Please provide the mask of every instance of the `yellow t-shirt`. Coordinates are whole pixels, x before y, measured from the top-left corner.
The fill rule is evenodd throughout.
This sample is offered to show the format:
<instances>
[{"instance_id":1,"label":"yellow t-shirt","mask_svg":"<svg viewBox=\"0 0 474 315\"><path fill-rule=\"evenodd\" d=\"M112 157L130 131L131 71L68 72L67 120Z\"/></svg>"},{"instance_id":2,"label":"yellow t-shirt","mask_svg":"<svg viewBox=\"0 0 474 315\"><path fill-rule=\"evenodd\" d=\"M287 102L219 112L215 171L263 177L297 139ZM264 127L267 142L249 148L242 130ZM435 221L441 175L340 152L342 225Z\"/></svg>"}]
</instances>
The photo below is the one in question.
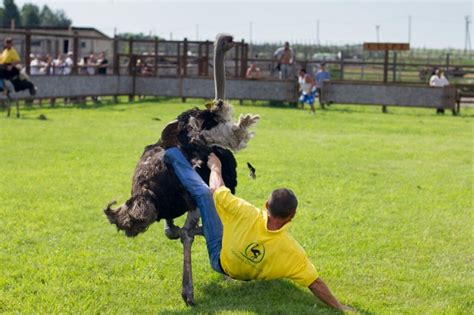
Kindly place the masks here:
<instances>
[{"instance_id":1,"label":"yellow t-shirt","mask_svg":"<svg viewBox=\"0 0 474 315\"><path fill-rule=\"evenodd\" d=\"M288 278L303 286L307 287L319 277L314 266L309 260L304 250L291 235L287 232L288 224L284 225L281 229L273 231L267 229L267 222L268 218L266 210L259 209L242 199L236 197L224 186L217 189L213 196L217 211L223 225L223 233L222 248L220 256L222 268L230 277L241 280L252 280L256 279L265 280Z\"/></svg>"},{"instance_id":2,"label":"yellow t-shirt","mask_svg":"<svg viewBox=\"0 0 474 315\"><path fill-rule=\"evenodd\" d=\"M15 62L20 62L20 58L16 50L12 47L11 49L4 49L1 54L0 57L0 64L9 64Z\"/></svg>"}]
</instances>

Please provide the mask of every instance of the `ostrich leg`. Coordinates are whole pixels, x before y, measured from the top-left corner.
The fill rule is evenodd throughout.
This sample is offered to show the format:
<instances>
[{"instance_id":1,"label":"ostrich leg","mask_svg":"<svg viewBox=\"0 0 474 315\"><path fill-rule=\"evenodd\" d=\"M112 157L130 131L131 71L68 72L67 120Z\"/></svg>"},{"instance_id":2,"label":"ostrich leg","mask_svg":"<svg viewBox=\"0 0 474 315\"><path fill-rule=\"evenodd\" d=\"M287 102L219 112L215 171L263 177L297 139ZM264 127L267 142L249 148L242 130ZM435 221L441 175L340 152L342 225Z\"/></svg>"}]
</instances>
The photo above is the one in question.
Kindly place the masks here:
<instances>
[{"instance_id":1,"label":"ostrich leg","mask_svg":"<svg viewBox=\"0 0 474 315\"><path fill-rule=\"evenodd\" d=\"M183 266L182 289L182 297L187 306L191 306L195 305L194 298L194 294L192 274L192 270L191 249L195 234L199 234L200 230L197 225L200 215L199 209L193 211L189 211L184 225L181 231L180 236L183 247L184 258L183 259Z\"/></svg>"}]
</instances>

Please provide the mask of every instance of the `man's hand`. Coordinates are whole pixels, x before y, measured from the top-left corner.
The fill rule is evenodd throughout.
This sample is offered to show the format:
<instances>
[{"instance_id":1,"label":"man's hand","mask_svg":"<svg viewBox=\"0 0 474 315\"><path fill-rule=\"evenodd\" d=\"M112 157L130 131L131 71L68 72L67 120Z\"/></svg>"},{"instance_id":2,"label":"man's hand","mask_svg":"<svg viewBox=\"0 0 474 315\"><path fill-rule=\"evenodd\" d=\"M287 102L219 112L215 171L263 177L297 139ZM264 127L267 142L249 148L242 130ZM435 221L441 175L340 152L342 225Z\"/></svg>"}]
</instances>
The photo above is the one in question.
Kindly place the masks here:
<instances>
[{"instance_id":1,"label":"man's hand","mask_svg":"<svg viewBox=\"0 0 474 315\"><path fill-rule=\"evenodd\" d=\"M217 156L213 153L212 153L208 156L208 160L207 164L210 170L217 169L215 170L221 171L221 162Z\"/></svg>"},{"instance_id":2,"label":"man's hand","mask_svg":"<svg viewBox=\"0 0 474 315\"><path fill-rule=\"evenodd\" d=\"M211 190L212 194L218 188L222 186L225 186L221 173L221 162L217 156L213 153L211 153L208 158L208 160L207 164L209 168L211 171L209 181L209 186Z\"/></svg>"},{"instance_id":3,"label":"man's hand","mask_svg":"<svg viewBox=\"0 0 474 315\"><path fill-rule=\"evenodd\" d=\"M338 310L345 312L355 312L355 310L351 307L340 303L320 277L319 277L308 287L314 295L328 305Z\"/></svg>"}]
</instances>

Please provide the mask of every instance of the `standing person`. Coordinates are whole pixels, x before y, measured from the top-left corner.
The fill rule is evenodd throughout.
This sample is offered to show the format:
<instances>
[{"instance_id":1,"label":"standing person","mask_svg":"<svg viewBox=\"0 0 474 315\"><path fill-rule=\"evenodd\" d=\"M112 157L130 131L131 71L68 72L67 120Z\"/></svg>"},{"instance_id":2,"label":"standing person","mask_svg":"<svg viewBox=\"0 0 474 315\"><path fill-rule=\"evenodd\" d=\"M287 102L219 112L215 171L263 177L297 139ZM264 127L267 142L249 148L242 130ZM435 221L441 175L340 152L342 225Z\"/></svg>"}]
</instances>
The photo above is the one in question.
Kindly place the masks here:
<instances>
[{"instance_id":1,"label":"standing person","mask_svg":"<svg viewBox=\"0 0 474 315\"><path fill-rule=\"evenodd\" d=\"M292 69L295 59L295 53L293 48L290 48L289 42L285 42L284 46L276 50L273 56L275 61L277 62L277 69L279 72L279 79L288 79L292 74Z\"/></svg>"},{"instance_id":2,"label":"standing person","mask_svg":"<svg viewBox=\"0 0 474 315\"><path fill-rule=\"evenodd\" d=\"M41 60L39 55L30 54L30 60L31 58L30 67L30 75L40 75L45 74L44 71L44 67L48 66L47 65L46 62L45 62Z\"/></svg>"},{"instance_id":3,"label":"standing person","mask_svg":"<svg viewBox=\"0 0 474 315\"><path fill-rule=\"evenodd\" d=\"M326 70L326 66L325 63L321 63L320 67L316 74L315 75L316 86L319 103L322 109L323 107L324 109L324 105L322 101L322 92L323 84L324 80L330 80L330 73Z\"/></svg>"},{"instance_id":4,"label":"standing person","mask_svg":"<svg viewBox=\"0 0 474 315\"><path fill-rule=\"evenodd\" d=\"M97 62L97 74L101 75L105 75L107 74L108 60L105 55L105 52L101 52L99 55Z\"/></svg>"},{"instance_id":5,"label":"standing person","mask_svg":"<svg viewBox=\"0 0 474 315\"><path fill-rule=\"evenodd\" d=\"M208 166L211 171L208 187L185 158L177 147L166 150L164 161L172 166L176 175L195 201L201 212L204 233L211 265L214 270L238 280L266 280L288 278L305 287L309 288L314 295L333 308L344 311L354 311L351 307L341 304L319 276L314 266L309 260L304 250L292 236L288 233L287 229L296 212L298 202L296 197L290 189L275 189L265 204L265 209L260 209L242 199L235 197L225 185L222 176L221 162L216 155L211 154L208 159Z\"/></svg>"},{"instance_id":6,"label":"standing person","mask_svg":"<svg viewBox=\"0 0 474 315\"><path fill-rule=\"evenodd\" d=\"M53 68L53 74L56 75L62 75L64 74L65 64L65 59L63 54L59 54L57 58L53 60L52 64Z\"/></svg>"},{"instance_id":7,"label":"standing person","mask_svg":"<svg viewBox=\"0 0 474 315\"><path fill-rule=\"evenodd\" d=\"M94 55L94 54L91 53L88 58L87 61L87 69L86 67L87 73L88 75L92 75L96 74L97 61Z\"/></svg>"},{"instance_id":8,"label":"standing person","mask_svg":"<svg viewBox=\"0 0 474 315\"><path fill-rule=\"evenodd\" d=\"M315 81L312 76L308 74L306 70L302 68L299 73L298 80L299 85L300 95L299 101L303 104L303 108L305 103L310 105L312 115L316 114L315 113L314 102L316 94L316 86Z\"/></svg>"},{"instance_id":9,"label":"standing person","mask_svg":"<svg viewBox=\"0 0 474 315\"><path fill-rule=\"evenodd\" d=\"M73 53L68 51L66 59L64 60L64 64L63 75L70 75L72 72L74 62L73 59Z\"/></svg>"},{"instance_id":10,"label":"standing person","mask_svg":"<svg viewBox=\"0 0 474 315\"><path fill-rule=\"evenodd\" d=\"M449 82L443 74L443 71L440 69L436 69L435 72L435 74L431 76L429 83L430 86L433 87L443 87L450 84L449 83ZM437 108L436 114L444 114L444 112L445 112L443 108Z\"/></svg>"},{"instance_id":11,"label":"standing person","mask_svg":"<svg viewBox=\"0 0 474 315\"><path fill-rule=\"evenodd\" d=\"M2 89L4 89L4 84L3 80L9 80L13 85L16 92L28 89L31 96L36 94L36 88L25 73L20 74L20 63L21 59L12 44L12 38L6 38L4 42L4 49L0 56L0 84Z\"/></svg>"}]
</instances>

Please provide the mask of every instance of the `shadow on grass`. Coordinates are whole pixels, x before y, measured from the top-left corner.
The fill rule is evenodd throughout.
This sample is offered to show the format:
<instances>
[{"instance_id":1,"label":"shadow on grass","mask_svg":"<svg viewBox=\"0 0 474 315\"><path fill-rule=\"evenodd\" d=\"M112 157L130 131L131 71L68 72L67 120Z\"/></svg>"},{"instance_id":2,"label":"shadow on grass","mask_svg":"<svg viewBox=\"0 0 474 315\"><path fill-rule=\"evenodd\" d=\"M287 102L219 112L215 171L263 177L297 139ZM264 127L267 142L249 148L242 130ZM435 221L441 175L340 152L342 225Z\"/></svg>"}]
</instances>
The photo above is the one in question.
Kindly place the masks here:
<instances>
[{"instance_id":1,"label":"shadow on grass","mask_svg":"<svg viewBox=\"0 0 474 315\"><path fill-rule=\"evenodd\" d=\"M216 280L203 287L196 286L194 290L200 290L201 295L196 300L197 305L184 310L164 310L159 314L181 314L233 312L251 312L261 314L340 314L342 313L332 309L317 301L309 291L303 292L294 285L288 281L279 280L269 281L251 281L247 282L239 281L233 281L227 286L224 280L220 281ZM359 314L364 314L371 315L371 313L362 309L357 309Z\"/></svg>"}]
</instances>

